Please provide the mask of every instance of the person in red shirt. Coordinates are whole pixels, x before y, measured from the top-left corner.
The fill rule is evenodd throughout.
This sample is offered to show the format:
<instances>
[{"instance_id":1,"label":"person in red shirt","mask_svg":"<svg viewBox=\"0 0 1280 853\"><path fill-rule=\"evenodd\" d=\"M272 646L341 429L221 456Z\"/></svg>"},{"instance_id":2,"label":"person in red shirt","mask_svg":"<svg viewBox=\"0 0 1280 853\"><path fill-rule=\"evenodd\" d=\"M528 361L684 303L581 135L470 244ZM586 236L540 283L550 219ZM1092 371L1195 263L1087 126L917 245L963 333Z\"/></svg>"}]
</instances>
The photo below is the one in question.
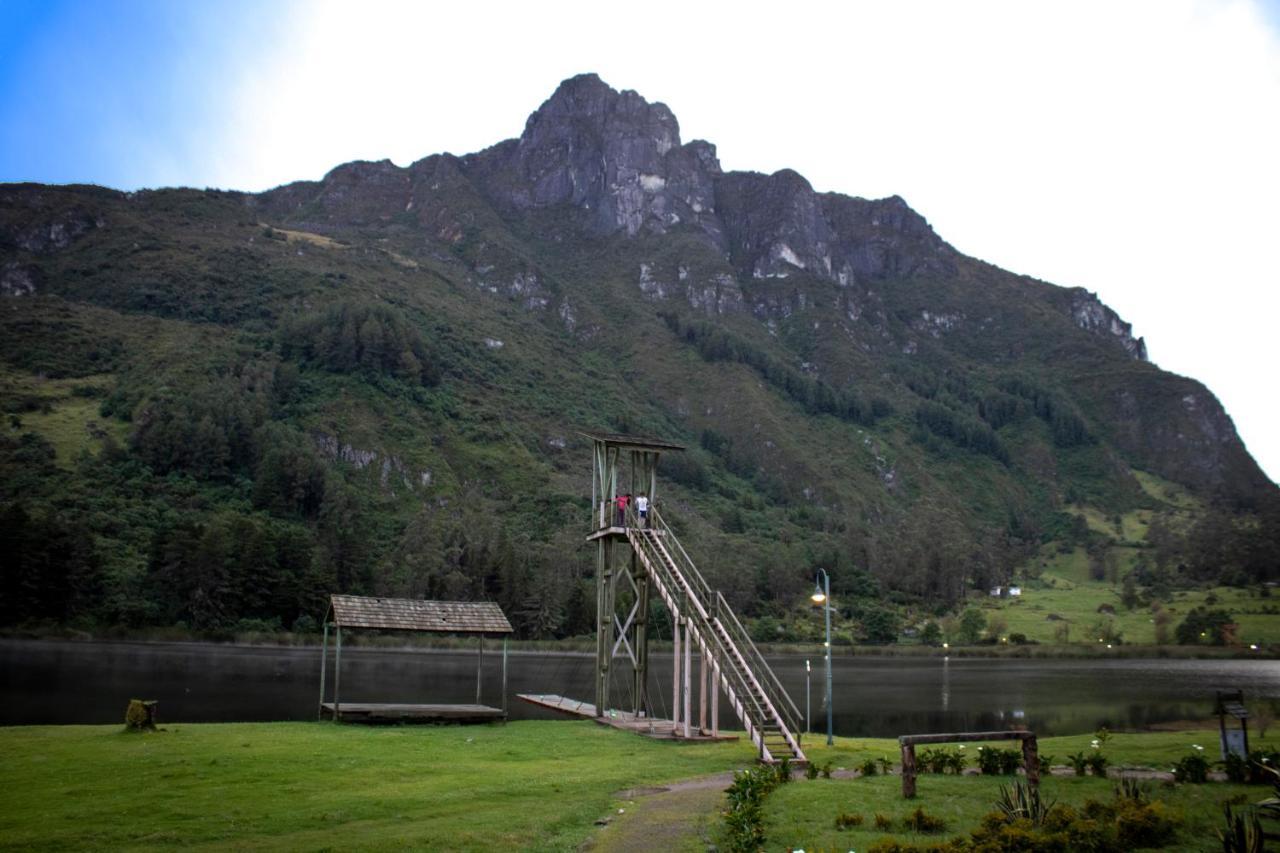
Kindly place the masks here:
<instances>
[{"instance_id":1,"label":"person in red shirt","mask_svg":"<svg viewBox=\"0 0 1280 853\"><path fill-rule=\"evenodd\" d=\"M625 519L626 509L630 500L630 493L622 495L618 495L616 499L617 515L617 526L621 527L625 526Z\"/></svg>"}]
</instances>

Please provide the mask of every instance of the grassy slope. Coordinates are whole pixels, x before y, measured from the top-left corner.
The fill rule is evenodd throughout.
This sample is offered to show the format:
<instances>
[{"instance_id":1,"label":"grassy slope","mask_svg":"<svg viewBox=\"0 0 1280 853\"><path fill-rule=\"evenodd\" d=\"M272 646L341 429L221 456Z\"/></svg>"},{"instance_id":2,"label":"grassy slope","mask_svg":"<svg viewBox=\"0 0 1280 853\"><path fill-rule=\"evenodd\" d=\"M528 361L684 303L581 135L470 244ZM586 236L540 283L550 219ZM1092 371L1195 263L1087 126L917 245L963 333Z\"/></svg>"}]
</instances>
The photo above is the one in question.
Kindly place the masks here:
<instances>
[{"instance_id":1,"label":"grassy slope","mask_svg":"<svg viewBox=\"0 0 1280 853\"><path fill-rule=\"evenodd\" d=\"M588 722L521 722L493 727L370 728L313 724L172 725L156 735L128 736L115 727L16 728L0 730L0 782L8 793L0 818L0 846L26 850L219 848L275 850L320 849L575 849L621 789L731 769L751 761L751 750L741 743L683 745L645 740Z\"/></svg>"},{"instance_id":2,"label":"grassy slope","mask_svg":"<svg viewBox=\"0 0 1280 853\"><path fill-rule=\"evenodd\" d=\"M128 735L108 726L0 728L0 783L6 791L6 808L0 811L0 847L26 850L224 848L263 850L328 849L577 849L589 835L595 820L620 805L614 795L623 789L729 770L750 763L753 754L745 742L688 745L650 741L584 722L554 721L483 727L369 728L306 723L173 725L154 735ZM898 820L909 810L900 797L898 778L876 778L796 783L778 790L767 803L768 833L772 843L846 849L868 843L880 835L869 828L837 834L832 823L837 812L884 813ZM949 819L953 831L963 831L991 808L1000 779L923 776L917 805ZM1250 800L1262 797L1262 788L1215 784L1158 790L1157 795L1186 815L1185 850L1208 849L1223 799L1243 792ZM1166 768L1196 742L1213 747L1215 732L1207 730L1114 735L1106 749L1112 764ZM831 749L815 738L808 751L813 760L853 768L865 758L896 756L896 740L839 738ZM1111 784L1100 779L1053 778L1045 782L1046 793L1065 802L1110 796ZM1060 757L1089 747L1089 735L1041 740L1041 753Z\"/></svg>"}]
</instances>

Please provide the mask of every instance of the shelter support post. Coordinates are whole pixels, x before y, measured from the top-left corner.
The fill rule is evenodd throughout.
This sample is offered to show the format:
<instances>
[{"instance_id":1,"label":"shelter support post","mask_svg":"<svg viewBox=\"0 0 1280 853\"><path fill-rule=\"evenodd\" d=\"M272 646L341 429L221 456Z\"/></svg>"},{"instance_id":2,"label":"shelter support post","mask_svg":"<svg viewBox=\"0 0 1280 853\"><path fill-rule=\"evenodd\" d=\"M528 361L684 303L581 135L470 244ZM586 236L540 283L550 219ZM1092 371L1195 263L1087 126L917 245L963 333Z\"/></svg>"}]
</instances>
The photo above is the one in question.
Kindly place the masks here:
<instances>
[{"instance_id":1,"label":"shelter support post","mask_svg":"<svg viewBox=\"0 0 1280 853\"><path fill-rule=\"evenodd\" d=\"M334 720L338 721L340 713L340 686L341 664L342 636L342 629L340 623L336 628L335 664L334 687Z\"/></svg>"},{"instance_id":2,"label":"shelter support post","mask_svg":"<svg viewBox=\"0 0 1280 853\"><path fill-rule=\"evenodd\" d=\"M482 692L483 654L483 634L478 636L478 646L476 680L476 698L475 702L477 705L481 704Z\"/></svg>"},{"instance_id":3,"label":"shelter support post","mask_svg":"<svg viewBox=\"0 0 1280 853\"><path fill-rule=\"evenodd\" d=\"M324 621L323 630L320 683L320 696L318 706L318 720L321 720L323 715L323 705L325 694L327 663L327 650L329 626L328 618Z\"/></svg>"},{"instance_id":4,"label":"shelter support post","mask_svg":"<svg viewBox=\"0 0 1280 853\"><path fill-rule=\"evenodd\" d=\"M504 636L503 640L502 655L502 686L501 709L505 720L508 710L507 698L508 686L507 666L508 660L508 638Z\"/></svg>"}]
</instances>

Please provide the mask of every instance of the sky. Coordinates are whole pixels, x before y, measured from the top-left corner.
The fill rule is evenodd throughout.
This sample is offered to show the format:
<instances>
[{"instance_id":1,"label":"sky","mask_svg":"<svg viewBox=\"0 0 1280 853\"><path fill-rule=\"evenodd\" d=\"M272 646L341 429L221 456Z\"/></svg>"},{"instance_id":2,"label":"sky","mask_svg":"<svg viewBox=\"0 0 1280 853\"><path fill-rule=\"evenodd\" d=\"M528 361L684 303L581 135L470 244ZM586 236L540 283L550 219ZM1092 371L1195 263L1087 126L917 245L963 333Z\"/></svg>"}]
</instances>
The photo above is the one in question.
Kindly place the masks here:
<instances>
[{"instance_id":1,"label":"sky","mask_svg":"<svg viewBox=\"0 0 1280 853\"><path fill-rule=\"evenodd\" d=\"M1146 339L1151 359L1162 368L1201 380L1222 400L1250 451L1274 481L1280 478L1280 330L1280 15L1280 0L1145 0L821 2L585 2L459 3L299 0L0 0L0 180L93 183L124 189L177 185L252 190L320 176L343 161L390 159L402 166L439 151L465 154L519 134L527 117L566 77L593 70L611 85L669 105L681 123L682 138L713 141L725 169L799 171L819 190L872 198L900 194L958 250L1015 272L1096 292Z\"/></svg>"}]
</instances>

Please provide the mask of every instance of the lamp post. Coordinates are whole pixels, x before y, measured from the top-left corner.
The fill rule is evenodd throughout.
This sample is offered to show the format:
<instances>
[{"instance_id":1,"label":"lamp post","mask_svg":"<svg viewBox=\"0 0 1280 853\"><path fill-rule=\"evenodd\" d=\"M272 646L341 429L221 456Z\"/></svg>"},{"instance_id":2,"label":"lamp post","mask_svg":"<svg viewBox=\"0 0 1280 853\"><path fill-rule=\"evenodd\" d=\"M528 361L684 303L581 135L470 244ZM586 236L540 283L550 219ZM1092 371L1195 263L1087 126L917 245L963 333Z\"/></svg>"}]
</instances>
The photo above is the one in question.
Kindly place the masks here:
<instances>
[{"instance_id":1,"label":"lamp post","mask_svg":"<svg viewBox=\"0 0 1280 853\"><path fill-rule=\"evenodd\" d=\"M806 704L805 727L805 734L811 734L811 699L810 678L811 668L809 659L805 659L806 685Z\"/></svg>"},{"instance_id":2,"label":"lamp post","mask_svg":"<svg viewBox=\"0 0 1280 853\"><path fill-rule=\"evenodd\" d=\"M825 639L826 692L825 697L827 712L827 745L833 745L833 726L831 648L831 626L830 581L828 573L823 568L817 568L821 581L816 575L815 580L815 590L811 597L814 602L823 605L825 621Z\"/></svg>"}]
</instances>

